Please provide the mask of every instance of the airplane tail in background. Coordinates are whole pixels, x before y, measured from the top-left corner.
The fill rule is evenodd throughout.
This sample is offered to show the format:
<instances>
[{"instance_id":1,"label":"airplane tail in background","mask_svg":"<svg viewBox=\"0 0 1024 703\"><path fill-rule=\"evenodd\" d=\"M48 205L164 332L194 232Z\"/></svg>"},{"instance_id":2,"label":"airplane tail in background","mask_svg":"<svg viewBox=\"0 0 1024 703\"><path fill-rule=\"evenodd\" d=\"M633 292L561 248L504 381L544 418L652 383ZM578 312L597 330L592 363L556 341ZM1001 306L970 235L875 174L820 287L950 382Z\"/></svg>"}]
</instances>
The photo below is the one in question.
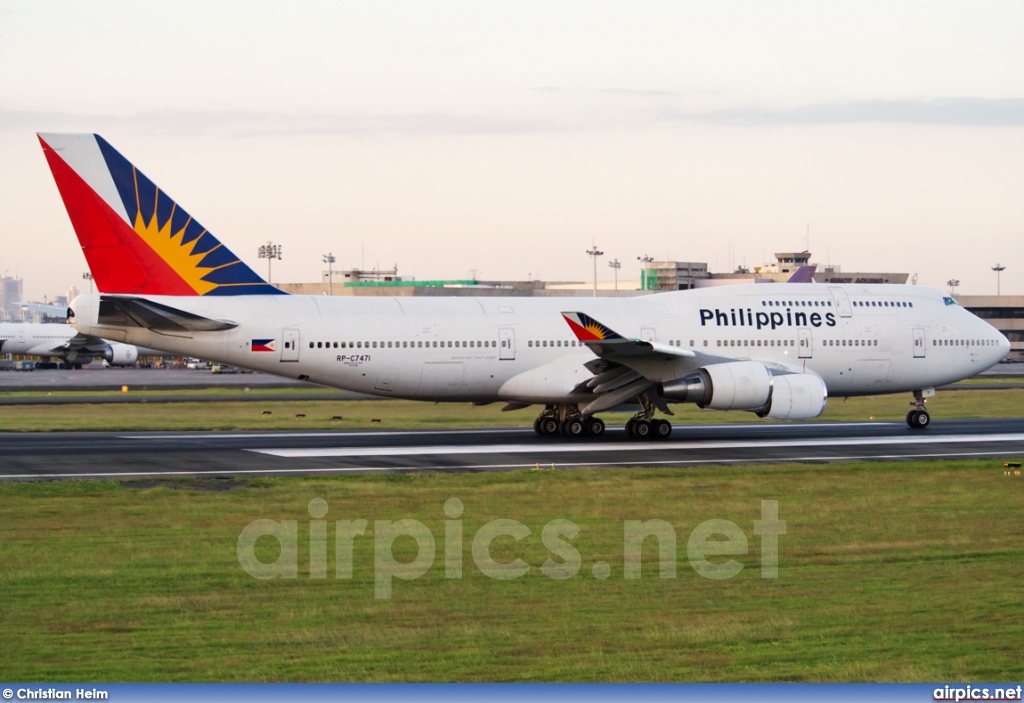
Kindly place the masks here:
<instances>
[{"instance_id":1,"label":"airplane tail in background","mask_svg":"<svg viewBox=\"0 0 1024 703\"><path fill-rule=\"evenodd\" d=\"M799 267L787 281L787 283L813 283L814 281L813 277L816 270L816 265L805 265L800 267Z\"/></svg>"},{"instance_id":2,"label":"airplane tail in background","mask_svg":"<svg viewBox=\"0 0 1024 703\"><path fill-rule=\"evenodd\" d=\"M284 294L268 284L137 169L98 134L38 134L40 142L99 291L105 293L190 296Z\"/></svg>"}]
</instances>

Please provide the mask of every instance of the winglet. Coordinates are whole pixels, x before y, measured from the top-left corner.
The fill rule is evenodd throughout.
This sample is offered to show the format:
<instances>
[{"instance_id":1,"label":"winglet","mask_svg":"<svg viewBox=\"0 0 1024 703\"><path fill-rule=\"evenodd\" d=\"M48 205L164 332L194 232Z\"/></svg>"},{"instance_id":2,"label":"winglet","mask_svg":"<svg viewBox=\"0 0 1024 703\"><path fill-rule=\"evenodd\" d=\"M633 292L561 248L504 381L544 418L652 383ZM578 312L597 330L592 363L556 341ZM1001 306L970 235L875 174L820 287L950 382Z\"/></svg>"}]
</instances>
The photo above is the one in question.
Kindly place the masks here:
<instances>
[{"instance_id":1,"label":"winglet","mask_svg":"<svg viewBox=\"0 0 1024 703\"><path fill-rule=\"evenodd\" d=\"M580 312L561 312L564 318L579 341L586 342L603 341L623 339L623 337L609 328L588 315Z\"/></svg>"}]
</instances>

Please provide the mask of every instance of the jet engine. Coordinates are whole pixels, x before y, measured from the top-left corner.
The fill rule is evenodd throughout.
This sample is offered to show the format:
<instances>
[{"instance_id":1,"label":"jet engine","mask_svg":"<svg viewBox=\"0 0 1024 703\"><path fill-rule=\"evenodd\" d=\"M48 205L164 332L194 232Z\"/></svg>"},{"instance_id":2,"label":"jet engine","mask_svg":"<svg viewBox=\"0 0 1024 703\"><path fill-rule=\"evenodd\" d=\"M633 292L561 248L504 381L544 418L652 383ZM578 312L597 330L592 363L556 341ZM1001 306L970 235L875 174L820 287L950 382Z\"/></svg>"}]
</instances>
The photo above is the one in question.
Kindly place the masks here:
<instances>
[{"instance_id":1,"label":"jet engine","mask_svg":"<svg viewBox=\"0 0 1024 703\"><path fill-rule=\"evenodd\" d=\"M773 379L770 371L763 364L755 362L732 362L709 365L684 378L662 384L660 389L662 397L680 402L695 402L698 406L722 410L742 409L755 410L764 407L771 397Z\"/></svg>"},{"instance_id":2,"label":"jet engine","mask_svg":"<svg viewBox=\"0 0 1024 703\"><path fill-rule=\"evenodd\" d=\"M774 376L766 366L757 362L730 362L704 367L681 379L661 384L659 389L661 396L671 401L696 403L699 407L723 410L747 410L772 419L806 419L816 417L823 412L827 399L827 390L823 381L817 376L810 374L790 374Z\"/></svg>"},{"instance_id":3,"label":"jet engine","mask_svg":"<svg viewBox=\"0 0 1024 703\"><path fill-rule=\"evenodd\" d=\"M825 410L827 399L827 388L820 377L809 374L788 374L774 377L772 394L767 406L757 412L759 416L774 419L810 419L818 416Z\"/></svg>"},{"instance_id":4,"label":"jet engine","mask_svg":"<svg viewBox=\"0 0 1024 703\"><path fill-rule=\"evenodd\" d=\"M138 348L133 345L114 342L110 344L103 352L103 359L109 364L113 366L125 366L134 364L138 358Z\"/></svg>"}]
</instances>

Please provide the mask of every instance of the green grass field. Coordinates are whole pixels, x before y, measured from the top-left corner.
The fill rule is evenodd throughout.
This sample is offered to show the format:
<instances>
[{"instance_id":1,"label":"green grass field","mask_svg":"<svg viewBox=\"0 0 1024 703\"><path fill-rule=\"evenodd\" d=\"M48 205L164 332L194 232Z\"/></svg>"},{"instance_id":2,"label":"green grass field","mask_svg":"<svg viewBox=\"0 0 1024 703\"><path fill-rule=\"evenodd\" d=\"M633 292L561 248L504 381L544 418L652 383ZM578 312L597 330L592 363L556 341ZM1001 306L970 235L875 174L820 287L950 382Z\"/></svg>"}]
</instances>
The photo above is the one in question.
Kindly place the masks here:
<instances>
[{"instance_id":1,"label":"green grass field","mask_svg":"<svg viewBox=\"0 0 1024 703\"><path fill-rule=\"evenodd\" d=\"M166 403L82 404L43 406L0 406L0 429L11 431L102 430L113 428L132 431L169 430L364 429L374 427L389 429L429 429L443 427L530 426L541 408L537 407L511 412L501 412L501 403L478 407L456 403L434 404L412 401L385 400L321 401L290 400L280 394L268 394L264 402L228 402L204 403L200 393L196 402ZM1016 417L1024 415L1024 387L1001 390L941 392L928 402L933 419L950 418ZM830 400L821 420L902 420L909 409L910 393L886 396ZM690 403L671 406L676 414L671 420L678 424L720 422L762 421L750 412L703 411ZM601 414L609 424L623 424L629 414Z\"/></svg>"},{"instance_id":2,"label":"green grass field","mask_svg":"<svg viewBox=\"0 0 1024 703\"><path fill-rule=\"evenodd\" d=\"M999 460L594 470L269 479L240 482L61 482L0 484L0 621L5 643L0 669L5 680L102 681L999 681L1024 679L1024 519L1024 478L1007 477ZM423 522L435 536L437 555L425 576L395 583L391 599L374 598L374 521L409 518ZM298 578L256 580L241 569L235 551L241 529L257 518L298 522ZM712 581L697 574L687 560L687 538L697 525L712 518L733 521L750 542L742 571L732 579ZM645 541L642 579L623 578L623 520L665 519L677 533L677 578L659 579L655 540ZM519 543L502 537L491 546L496 561L523 559L535 568L523 577L501 581L484 576L471 558L471 538L484 523L499 518L519 520L533 532ZM536 568L552 555L540 540L541 529L553 519L572 520L581 530L572 542L581 555L582 569L569 580L552 580ZM764 500L777 500L787 533L779 538L779 578L760 578L761 541L753 530ZM444 502L453 496L463 501L463 579L444 579ZM328 502L327 579L309 579L308 502L317 497ZM368 519L367 535L355 539L353 579L334 579L334 520ZM415 556L415 541L400 536L393 551L402 562ZM266 536L255 544L261 560L274 561L277 543ZM611 565L607 580L591 575L598 560Z\"/></svg>"}]
</instances>

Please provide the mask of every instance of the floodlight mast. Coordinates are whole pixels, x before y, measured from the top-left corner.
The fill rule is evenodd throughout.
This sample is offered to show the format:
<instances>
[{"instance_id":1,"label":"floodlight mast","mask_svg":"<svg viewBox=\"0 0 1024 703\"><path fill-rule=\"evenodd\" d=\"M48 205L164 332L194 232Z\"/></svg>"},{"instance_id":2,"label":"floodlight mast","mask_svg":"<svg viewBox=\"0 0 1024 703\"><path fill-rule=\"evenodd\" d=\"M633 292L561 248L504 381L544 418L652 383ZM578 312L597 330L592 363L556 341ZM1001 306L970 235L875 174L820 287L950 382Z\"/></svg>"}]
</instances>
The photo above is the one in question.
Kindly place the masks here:
<instances>
[{"instance_id":1,"label":"floodlight mast","mask_svg":"<svg viewBox=\"0 0 1024 703\"><path fill-rule=\"evenodd\" d=\"M330 252L322 256L323 262L328 264L328 297L333 296L333 270L332 266L336 259Z\"/></svg>"},{"instance_id":2,"label":"floodlight mast","mask_svg":"<svg viewBox=\"0 0 1024 703\"><path fill-rule=\"evenodd\" d=\"M258 250L258 258L263 259L267 259L268 263L268 273L267 280L268 284L272 285L272 272L271 265L273 259L282 259L282 245L275 245L271 240L266 245L260 246Z\"/></svg>"},{"instance_id":3,"label":"floodlight mast","mask_svg":"<svg viewBox=\"0 0 1024 703\"><path fill-rule=\"evenodd\" d=\"M614 286L614 290L617 291L618 289L617 279L618 271L621 267L620 261L617 258L612 261L608 262L608 264L614 271L614 279L615 281Z\"/></svg>"},{"instance_id":4,"label":"floodlight mast","mask_svg":"<svg viewBox=\"0 0 1024 703\"><path fill-rule=\"evenodd\" d=\"M1001 272L1007 268L999 263L997 263L995 267L992 267L992 269L997 275L997 296L1001 295L1000 276Z\"/></svg>"},{"instance_id":5,"label":"floodlight mast","mask_svg":"<svg viewBox=\"0 0 1024 703\"><path fill-rule=\"evenodd\" d=\"M604 255L604 252L597 249L596 244L592 244L592 248L588 249L586 253L592 257L593 263L593 297L597 297L597 257Z\"/></svg>"},{"instance_id":6,"label":"floodlight mast","mask_svg":"<svg viewBox=\"0 0 1024 703\"><path fill-rule=\"evenodd\" d=\"M643 271L643 282L642 289L645 290L649 289L649 264L654 261L654 257L647 255L646 255L636 257L638 261L642 262L644 266Z\"/></svg>"}]
</instances>

